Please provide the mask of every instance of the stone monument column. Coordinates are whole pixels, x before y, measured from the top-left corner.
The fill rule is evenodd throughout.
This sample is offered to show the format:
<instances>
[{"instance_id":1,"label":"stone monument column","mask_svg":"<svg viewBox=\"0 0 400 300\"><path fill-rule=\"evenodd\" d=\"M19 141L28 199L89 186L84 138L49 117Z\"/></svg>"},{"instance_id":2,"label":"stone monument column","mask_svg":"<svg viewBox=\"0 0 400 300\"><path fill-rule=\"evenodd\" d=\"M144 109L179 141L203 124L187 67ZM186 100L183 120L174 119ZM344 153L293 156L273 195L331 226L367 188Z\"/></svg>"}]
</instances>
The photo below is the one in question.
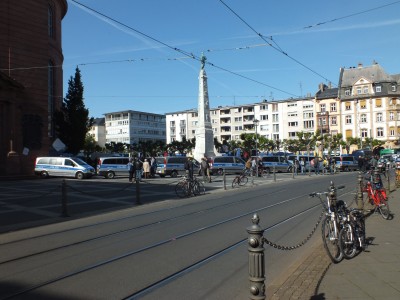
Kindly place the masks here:
<instances>
[{"instance_id":1,"label":"stone monument column","mask_svg":"<svg viewBox=\"0 0 400 300\"><path fill-rule=\"evenodd\" d=\"M199 161L201 161L201 158L205 155L208 157L212 157L216 156L214 150L214 140L211 122L209 102L207 81L207 77L206 73L204 69L206 58L203 54L201 60L201 69L199 75L199 86L198 109L198 122L195 136L196 138L196 144L194 154L194 158Z\"/></svg>"}]
</instances>

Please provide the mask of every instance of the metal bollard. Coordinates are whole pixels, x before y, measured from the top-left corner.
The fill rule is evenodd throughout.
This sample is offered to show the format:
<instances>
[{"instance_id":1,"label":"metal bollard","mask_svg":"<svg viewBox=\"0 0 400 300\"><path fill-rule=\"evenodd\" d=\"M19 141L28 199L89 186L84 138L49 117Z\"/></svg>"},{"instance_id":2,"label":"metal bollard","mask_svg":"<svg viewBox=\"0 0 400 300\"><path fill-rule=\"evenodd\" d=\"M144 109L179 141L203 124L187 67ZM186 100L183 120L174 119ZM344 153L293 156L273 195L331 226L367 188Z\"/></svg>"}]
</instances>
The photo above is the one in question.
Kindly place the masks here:
<instances>
[{"instance_id":1,"label":"metal bollard","mask_svg":"<svg viewBox=\"0 0 400 300\"><path fill-rule=\"evenodd\" d=\"M61 194L62 207L62 211L61 216L64 217L69 217L67 203L67 198L66 183L65 178L62 182L61 190L62 196Z\"/></svg>"},{"instance_id":2,"label":"metal bollard","mask_svg":"<svg viewBox=\"0 0 400 300\"><path fill-rule=\"evenodd\" d=\"M264 231L259 225L259 217L257 214L253 214L252 221L253 225L247 228L248 236L248 244L249 266L250 295L249 298L255 300L265 299L265 268L263 240L263 235Z\"/></svg>"},{"instance_id":3,"label":"metal bollard","mask_svg":"<svg viewBox=\"0 0 400 300\"><path fill-rule=\"evenodd\" d=\"M138 179L136 181L136 204L140 205L141 204L140 197L140 183Z\"/></svg>"},{"instance_id":4,"label":"metal bollard","mask_svg":"<svg viewBox=\"0 0 400 300\"><path fill-rule=\"evenodd\" d=\"M358 177L358 186L357 201L357 205L358 209L362 210L364 209L363 194L363 173L361 172L359 172Z\"/></svg>"},{"instance_id":5,"label":"metal bollard","mask_svg":"<svg viewBox=\"0 0 400 300\"><path fill-rule=\"evenodd\" d=\"M276 173L275 166L274 164L273 168L274 182L276 182Z\"/></svg>"},{"instance_id":6,"label":"metal bollard","mask_svg":"<svg viewBox=\"0 0 400 300\"><path fill-rule=\"evenodd\" d=\"M226 190L227 189L226 184L226 176L225 169L223 169L223 180L224 190Z\"/></svg>"},{"instance_id":7,"label":"metal bollard","mask_svg":"<svg viewBox=\"0 0 400 300\"><path fill-rule=\"evenodd\" d=\"M389 174L390 176L389 172L389 168L387 168L386 171L387 182L388 186L387 190L390 194L391 191L390 186L390 178Z\"/></svg>"}]
</instances>

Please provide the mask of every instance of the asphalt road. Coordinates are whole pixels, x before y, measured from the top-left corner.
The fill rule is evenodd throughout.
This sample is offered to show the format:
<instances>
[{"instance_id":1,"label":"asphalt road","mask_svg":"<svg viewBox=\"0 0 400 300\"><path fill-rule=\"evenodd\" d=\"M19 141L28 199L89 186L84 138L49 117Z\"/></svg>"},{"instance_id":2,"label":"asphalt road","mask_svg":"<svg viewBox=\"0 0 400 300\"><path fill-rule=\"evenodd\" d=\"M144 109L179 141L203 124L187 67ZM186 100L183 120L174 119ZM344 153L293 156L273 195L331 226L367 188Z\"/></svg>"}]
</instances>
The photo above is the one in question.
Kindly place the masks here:
<instances>
[{"instance_id":1,"label":"asphalt road","mask_svg":"<svg viewBox=\"0 0 400 300\"><path fill-rule=\"evenodd\" d=\"M264 237L280 245L291 246L299 245L306 239L305 245L290 251L277 250L265 244L266 276L267 287L277 284L310 253L316 243L320 242L320 230L316 231L309 242L306 238L316 225L322 210L318 199L307 197L310 192L326 190L332 179L337 186L345 184L346 188L340 192L342 200L353 201L358 173L344 173L332 176L299 176L294 179L288 174L278 174L277 179L258 180L244 188L224 190L222 180L217 178L212 184L206 185L207 195L178 200L172 187L176 183L173 179L144 183L142 187L141 205L134 204L135 187L124 179L110 181L98 179L83 181L67 181L70 190L68 194L69 212L77 218L70 217L64 222L0 234L0 299L237 299L247 299L249 295L247 237L246 228L251 225L251 218L255 212L260 216L260 225L266 229ZM59 215L60 205L56 196L45 198L44 193L53 189L59 189L62 180L28 181L16 186L2 184L0 188L2 216L14 209L31 207L38 215ZM89 213L96 206L101 206L99 212L114 211L100 214ZM82 213L82 207L86 207L88 211ZM25 224L38 221L26 220ZM30 193L32 201L26 201ZM86 218L77 217L86 214Z\"/></svg>"}]
</instances>

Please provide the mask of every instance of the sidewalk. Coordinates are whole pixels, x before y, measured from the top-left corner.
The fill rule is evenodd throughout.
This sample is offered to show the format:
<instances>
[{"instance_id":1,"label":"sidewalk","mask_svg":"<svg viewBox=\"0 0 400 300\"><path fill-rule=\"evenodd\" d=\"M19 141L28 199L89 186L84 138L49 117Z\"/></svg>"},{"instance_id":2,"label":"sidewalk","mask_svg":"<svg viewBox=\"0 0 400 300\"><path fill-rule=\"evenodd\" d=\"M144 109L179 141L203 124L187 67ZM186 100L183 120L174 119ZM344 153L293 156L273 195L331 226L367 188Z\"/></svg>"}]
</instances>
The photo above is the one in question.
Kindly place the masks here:
<instances>
[{"instance_id":1,"label":"sidewalk","mask_svg":"<svg viewBox=\"0 0 400 300\"><path fill-rule=\"evenodd\" d=\"M268 295L268 299L311 299L316 300L329 299L380 299L400 299L400 223L398 219L400 214L400 190L396 190L389 195L389 205L393 218L385 221L378 213L370 215L366 220L366 237L372 241L365 252L362 252L351 260L344 260L337 264L331 263L321 243L314 251L293 273L278 290L274 291L273 295Z\"/></svg>"}]
</instances>

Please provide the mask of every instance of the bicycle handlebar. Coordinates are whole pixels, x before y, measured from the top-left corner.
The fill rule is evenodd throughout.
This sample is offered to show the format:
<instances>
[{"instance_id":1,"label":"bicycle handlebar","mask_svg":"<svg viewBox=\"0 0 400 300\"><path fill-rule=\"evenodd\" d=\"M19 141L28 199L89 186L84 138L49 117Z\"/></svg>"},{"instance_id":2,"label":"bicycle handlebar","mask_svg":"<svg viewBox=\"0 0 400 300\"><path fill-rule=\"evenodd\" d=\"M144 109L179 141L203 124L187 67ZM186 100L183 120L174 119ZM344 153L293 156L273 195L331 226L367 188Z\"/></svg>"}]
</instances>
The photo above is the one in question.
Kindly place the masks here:
<instances>
[{"instance_id":1,"label":"bicycle handlebar","mask_svg":"<svg viewBox=\"0 0 400 300\"><path fill-rule=\"evenodd\" d=\"M323 192L314 192L309 194L310 197L320 196L322 195L326 195L330 193L332 191L325 191ZM338 190L343 189L346 187L343 185L341 186L339 186L334 188L336 192L337 189Z\"/></svg>"}]
</instances>

